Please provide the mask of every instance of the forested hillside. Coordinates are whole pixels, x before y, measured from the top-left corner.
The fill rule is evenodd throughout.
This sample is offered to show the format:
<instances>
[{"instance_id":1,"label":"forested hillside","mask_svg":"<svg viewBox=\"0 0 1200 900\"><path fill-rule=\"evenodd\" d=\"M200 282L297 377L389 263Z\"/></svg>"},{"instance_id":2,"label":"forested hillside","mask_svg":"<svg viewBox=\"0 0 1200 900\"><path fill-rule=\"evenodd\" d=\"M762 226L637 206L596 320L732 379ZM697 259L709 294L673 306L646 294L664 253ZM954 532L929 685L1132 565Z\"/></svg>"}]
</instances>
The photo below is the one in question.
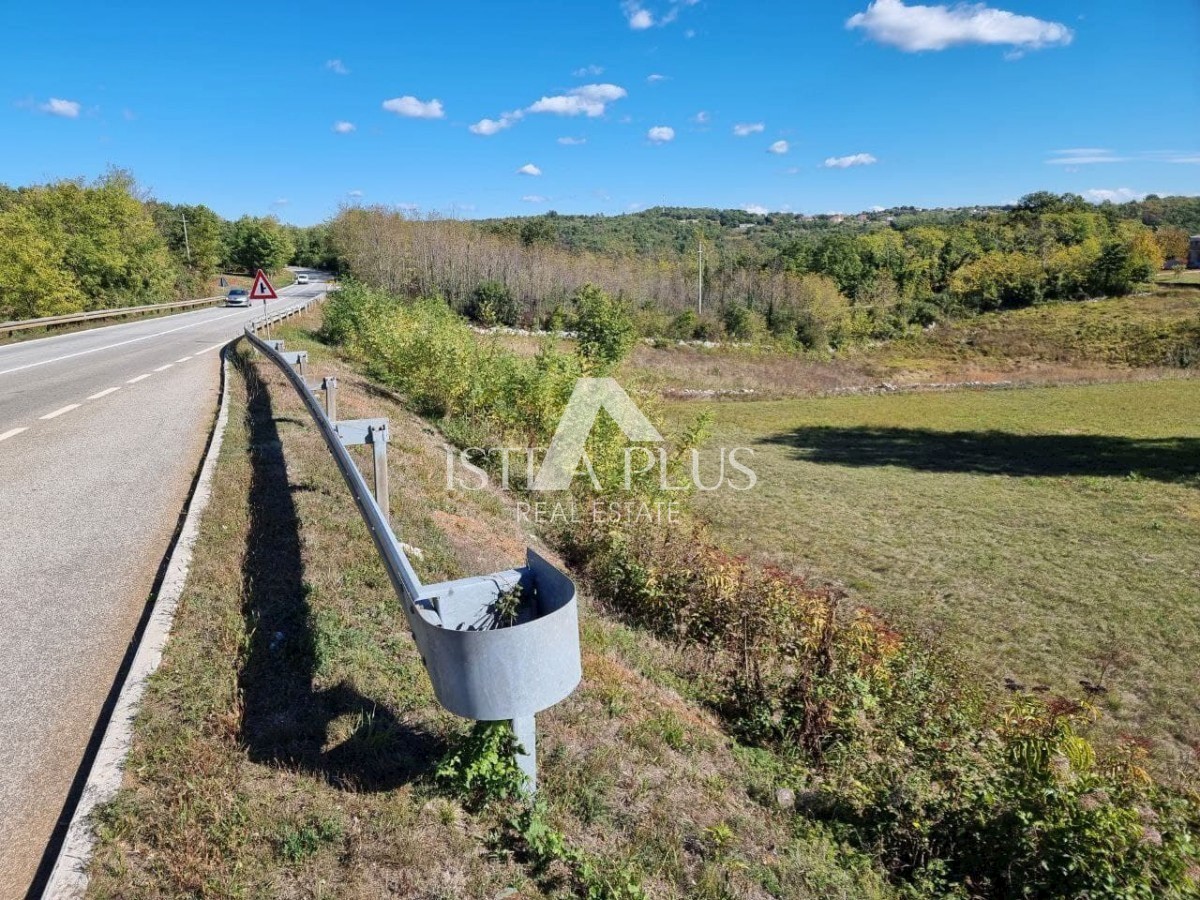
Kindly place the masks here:
<instances>
[{"instance_id":1,"label":"forested hillside","mask_svg":"<svg viewBox=\"0 0 1200 900\"><path fill-rule=\"evenodd\" d=\"M482 323L554 327L570 324L573 298L583 283L594 283L629 304L644 335L680 338L776 339L816 348L891 337L942 318L996 309L1127 294L1170 260L1185 256L1189 230L1200 229L1200 198L1149 198L1141 203L1092 205L1078 196L1035 192L1013 207L934 210L895 209L850 216L757 215L741 211L663 208L619 217L548 215L467 223L444 219L419 220L386 206L345 208L332 224L332 241L347 272L373 286L414 295L439 295Z\"/></svg>"},{"instance_id":2,"label":"forested hillside","mask_svg":"<svg viewBox=\"0 0 1200 900\"><path fill-rule=\"evenodd\" d=\"M114 170L93 182L76 179L16 189L0 186L0 320L201 296L217 272L273 271L290 263L346 272L372 286L416 296L439 295L480 323L569 328L576 311L573 299L584 284L595 284L625 303L643 335L688 339L774 340L817 349L892 337L942 318L1001 308L1129 293L1167 261L1185 258L1188 235L1200 231L1200 198L1152 196L1138 203L1092 205L1076 195L1030 194L1015 206L924 210L905 207L849 215L756 214L739 210L660 208L615 217L557 215L473 221L418 216L385 206L347 206L332 221L301 229L265 216L226 221L205 205L172 204L147 196L128 172Z\"/></svg>"}]
</instances>

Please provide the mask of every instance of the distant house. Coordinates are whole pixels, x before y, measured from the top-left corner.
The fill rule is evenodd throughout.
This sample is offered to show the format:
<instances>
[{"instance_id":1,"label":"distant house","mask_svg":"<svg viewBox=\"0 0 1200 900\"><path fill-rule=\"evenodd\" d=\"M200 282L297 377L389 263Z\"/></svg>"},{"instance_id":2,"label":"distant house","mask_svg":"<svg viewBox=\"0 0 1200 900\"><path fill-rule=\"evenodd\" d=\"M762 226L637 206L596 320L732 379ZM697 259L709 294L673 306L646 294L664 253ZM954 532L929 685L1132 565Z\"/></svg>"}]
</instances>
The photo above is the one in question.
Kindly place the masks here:
<instances>
[{"instance_id":1,"label":"distant house","mask_svg":"<svg viewBox=\"0 0 1200 900\"><path fill-rule=\"evenodd\" d=\"M1187 264L1188 268L1200 268L1200 235L1195 235L1190 238Z\"/></svg>"}]
</instances>

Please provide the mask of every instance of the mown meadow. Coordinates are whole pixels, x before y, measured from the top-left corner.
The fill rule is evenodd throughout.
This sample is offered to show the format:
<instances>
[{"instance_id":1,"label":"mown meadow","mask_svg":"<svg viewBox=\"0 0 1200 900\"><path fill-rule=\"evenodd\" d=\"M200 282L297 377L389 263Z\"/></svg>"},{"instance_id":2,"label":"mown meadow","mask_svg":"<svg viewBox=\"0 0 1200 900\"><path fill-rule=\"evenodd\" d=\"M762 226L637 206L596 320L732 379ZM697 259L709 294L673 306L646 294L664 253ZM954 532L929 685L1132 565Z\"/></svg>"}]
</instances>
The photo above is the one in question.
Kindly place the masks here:
<instances>
[{"instance_id":1,"label":"mown meadow","mask_svg":"<svg viewBox=\"0 0 1200 900\"><path fill-rule=\"evenodd\" d=\"M1095 699L1107 732L1133 731L1152 738L1168 760L1189 762L1200 743L1200 688L1195 679L1200 623L1200 382L1178 380L985 391L975 390L702 404L713 415L713 445L750 447L758 482L753 491L700 494L696 505L730 546L782 567L843 585L854 599L962 654L1000 689L1006 678L1013 684ZM672 411L690 419L701 403L678 403Z\"/></svg>"}]
</instances>

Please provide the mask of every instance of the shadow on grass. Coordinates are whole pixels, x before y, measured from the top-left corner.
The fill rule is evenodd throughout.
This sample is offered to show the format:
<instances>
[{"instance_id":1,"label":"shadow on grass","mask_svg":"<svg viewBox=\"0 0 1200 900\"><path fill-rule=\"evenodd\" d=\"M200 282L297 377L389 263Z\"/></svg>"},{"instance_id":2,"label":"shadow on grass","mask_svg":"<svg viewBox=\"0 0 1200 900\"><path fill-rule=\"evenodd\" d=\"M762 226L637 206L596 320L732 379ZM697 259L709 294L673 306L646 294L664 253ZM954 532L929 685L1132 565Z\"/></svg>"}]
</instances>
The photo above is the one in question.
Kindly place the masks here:
<instances>
[{"instance_id":1,"label":"shadow on grass","mask_svg":"<svg viewBox=\"0 0 1200 900\"><path fill-rule=\"evenodd\" d=\"M243 573L244 614L251 639L239 682L243 696L242 739L253 761L307 771L344 790L385 791L428 774L446 750L439 738L401 722L392 711L345 683L326 689L315 688L316 642L303 574L299 522L269 392L254 367L235 357L247 385L251 459L250 520ZM350 736L328 750L334 721L346 718Z\"/></svg>"},{"instance_id":2,"label":"shadow on grass","mask_svg":"<svg viewBox=\"0 0 1200 900\"><path fill-rule=\"evenodd\" d=\"M759 443L794 447L795 458L816 463L863 467L897 466L925 472L994 474L1025 477L1058 476L1138 477L1169 482L1189 481L1200 487L1200 438L1137 439L1108 436L1070 435L1025 435L996 431L963 431L949 432L915 428L891 428L808 426L764 438Z\"/></svg>"}]
</instances>

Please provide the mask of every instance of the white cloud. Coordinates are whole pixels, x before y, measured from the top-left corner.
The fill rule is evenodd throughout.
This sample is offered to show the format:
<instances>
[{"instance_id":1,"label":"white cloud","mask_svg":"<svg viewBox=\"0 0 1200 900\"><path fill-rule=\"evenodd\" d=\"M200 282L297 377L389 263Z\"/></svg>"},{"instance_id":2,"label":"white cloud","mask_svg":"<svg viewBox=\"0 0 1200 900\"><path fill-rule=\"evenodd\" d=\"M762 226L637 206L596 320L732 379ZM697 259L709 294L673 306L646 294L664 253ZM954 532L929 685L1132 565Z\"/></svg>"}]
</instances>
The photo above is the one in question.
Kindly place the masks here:
<instances>
[{"instance_id":1,"label":"white cloud","mask_svg":"<svg viewBox=\"0 0 1200 900\"><path fill-rule=\"evenodd\" d=\"M272 202L272 206L287 206L291 201L287 198L279 198Z\"/></svg>"},{"instance_id":2,"label":"white cloud","mask_svg":"<svg viewBox=\"0 0 1200 900\"><path fill-rule=\"evenodd\" d=\"M618 85L607 83L581 85L561 95L544 96L526 108L504 113L497 119L485 118L468 127L471 132L479 135L490 136L511 127L527 114L547 113L568 116L584 115L593 118L603 115L609 103L627 96L627 91ZM570 143L561 138L559 143Z\"/></svg>"},{"instance_id":3,"label":"white cloud","mask_svg":"<svg viewBox=\"0 0 1200 900\"><path fill-rule=\"evenodd\" d=\"M533 163L528 163L517 169L517 174L536 177L542 175L542 170Z\"/></svg>"},{"instance_id":4,"label":"white cloud","mask_svg":"<svg viewBox=\"0 0 1200 900\"><path fill-rule=\"evenodd\" d=\"M66 118L77 118L81 110L81 105L79 102L57 98L50 98L47 102L40 105L39 109L49 114Z\"/></svg>"},{"instance_id":5,"label":"white cloud","mask_svg":"<svg viewBox=\"0 0 1200 900\"><path fill-rule=\"evenodd\" d=\"M654 26L655 22L653 15L633 0L626 0L622 5L622 9L627 19L630 28L634 30L645 30Z\"/></svg>"},{"instance_id":6,"label":"white cloud","mask_svg":"<svg viewBox=\"0 0 1200 900\"><path fill-rule=\"evenodd\" d=\"M1177 164L1200 164L1200 152L1171 150L1172 151L1145 151L1139 155L1150 161Z\"/></svg>"},{"instance_id":7,"label":"white cloud","mask_svg":"<svg viewBox=\"0 0 1200 900\"><path fill-rule=\"evenodd\" d=\"M562 95L545 96L528 107L526 111L530 113L550 113L560 115L574 116L582 114L591 117L598 117L604 114L607 104L627 96L625 89L613 84L602 83L585 85L573 89Z\"/></svg>"},{"instance_id":8,"label":"white cloud","mask_svg":"<svg viewBox=\"0 0 1200 900\"><path fill-rule=\"evenodd\" d=\"M878 161L874 156L868 153L860 153L841 157L832 157L828 158L823 162L822 166L826 168L841 168L843 169L851 167L873 165Z\"/></svg>"},{"instance_id":9,"label":"white cloud","mask_svg":"<svg viewBox=\"0 0 1200 900\"><path fill-rule=\"evenodd\" d=\"M755 133L760 133L764 131L765 126L762 122L757 123L742 123L736 124L733 128L733 135L740 137L745 137Z\"/></svg>"},{"instance_id":10,"label":"white cloud","mask_svg":"<svg viewBox=\"0 0 1200 900\"><path fill-rule=\"evenodd\" d=\"M325 64L326 69L338 75L348 75L350 71L343 63L340 59L329 59Z\"/></svg>"},{"instance_id":11,"label":"white cloud","mask_svg":"<svg viewBox=\"0 0 1200 900\"><path fill-rule=\"evenodd\" d=\"M1139 201L1145 198L1148 192L1136 191L1126 187L1112 189L1091 189L1084 192L1085 197L1095 203L1109 201L1115 203L1123 203L1131 201Z\"/></svg>"},{"instance_id":12,"label":"white cloud","mask_svg":"<svg viewBox=\"0 0 1200 900\"><path fill-rule=\"evenodd\" d=\"M749 204L743 207L743 210L754 215L766 215L770 213L767 207L755 204Z\"/></svg>"},{"instance_id":13,"label":"white cloud","mask_svg":"<svg viewBox=\"0 0 1200 900\"><path fill-rule=\"evenodd\" d=\"M340 134L347 134L355 131L356 127L353 123L346 121L336 121L332 127L333 131Z\"/></svg>"},{"instance_id":14,"label":"white cloud","mask_svg":"<svg viewBox=\"0 0 1200 900\"><path fill-rule=\"evenodd\" d=\"M587 139L582 137L564 136L558 138L557 141L560 145L569 146L577 146L587 144Z\"/></svg>"},{"instance_id":15,"label":"white cloud","mask_svg":"<svg viewBox=\"0 0 1200 900\"><path fill-rule=\"evenodd\" d=\"M870 211L877 213L885 211L885 207L876 205L870 207Z\"/></svg>"},{"instance_id":16,"label":"white cloud","mask_svg":"<svg viewBox=\"0 0 1200 900\"><path fill-rule=\"evenodd\" d=\"M604 67L593 64L574 70L572 74L576 77L595 77L604 73Z\"/></svg>"},{"instance_id":17,"label":"white cloud","mask_svg":"<svg viewBox=\"0 0 1200 900\"><path fill-rule=\"evenodd\" d=\"M711 116L709 112L701 110L692 117L692 121L696 124L701 125L707 125L711 120Z\"/></svg>"},{"instance_id":18,"label":"white cloud","mask_svg":"<svg viewBox=\"0 0 1200 900\"><path fill-rule=\"evenodd\" d=\"M768 152L773 154L782 155L789 152L790 146L786 140L777 140L768 147Z\"/></svg>"},{"instance_id":19,"label":"white cloud","mask_svg":"<svg viewBox=\"0 0 1200 900\"><path fill-rule=\"evenodd\" d=\"M675 133L674 129L668 126L654 126L647 131L647 138L652 142L658 144L669 142L675 138Z\"/></svg>"},{"instance_id":20,"label":"white cloud","mask_svg":"<svg viewBox=\"0 0 1200 900\"><path fill-rule=\"evenodd\" d=\"M653 73L646 77L647 83L654 84L666 80L666 76L659 73Z\"/></svg>"},{"instance_id":21,"label":"white cloud","mask_svg":"<svg viewBox=\"0 0 1200 900\"><path fill-rule=\"evenodd\" d=\"M484 136L490 136L510 127L522 118L524 114L519 110L502 113L498 119L485 118L470 126L469 130L473 133Z\"/></svg>"},{"instance_id":22,"label":"white cloud","mask_svg":"<svg viewBox=\"0 0 1200 900\"><path fill-rule=\"evenodd\" d=\"M939 51L952 46L968 44L1005 45L1027 49L1069 45L1074 37L1072 30L1063 24L992 8L982 3L960 3L953 6L906 5L902 0L873 0L864 11L849 18L846 23L847 29L863 29L872 40L896 47L906 52Z\"/></svg>"},{"instance_id":23,"label":"white cloud","mask_svg":"<svg viewBox=\"0 0 1200 900\"><path fill-rule=\"evenodd\" d=\"M666 26L676 21L683 9L696 5L700 0L673 0L665 12L658 16L653 12L645 7L639 0L623 0L621 8L631 29L638 31L646 30L655 26ZM689 29L686 37L690 37L695 34Z\"/></svg>"},{"instance_id":24,"label":"white cloud","mask_svg":"<svg viewBox=\"0 0 1200 900\"><path fill-rule=\"evenodd\" d=\"M521 199L523 202L535 204L545 203L548 199L541 195L531 194L522 196Z\"/></svg>"},{"instance_id":25,"label":"white cloud","mask_svg":"<svg viewBox=\"0 0 1200 900\"><path fill-rule=\"evenodd\" d=\"M407 95L386 100L382 104L382 109L404 117L431 119L439 119L444 118L445 114L441 101L437 99L422 101L411 95Z\"/></svg>"},{"instance_id":26,"label":"white cloud","mask_svg":"<svg viewBox=\"0 0 1200 900\"><path fill-rule=\"evenodd\" d=\"M347 192L347 196L354 198L360 198L364 196L364 191L356 189Z\"/></svg>"},{"instance_id":27,"label":"white cloud","mask_svg":"<svg viewBox=\"0 0 1200 900\"><path fill-rule=\"evenodd\" d=\"M1072 150L1055 151L1055 156L1047 160L1047 164L1069 166L1116 163L1128 161L1126 157L1117 156L1110 150L1099 148L1081 148Z\"/></svg>"},{"instance_id":28,"label":"white cloud","mask_svg":"<svg viewBox=\"0 0 1200 900\"><path fill-rule=\"evenodd\" d=\"M1052 151L1052 157L1046 160L1046 164L1072 167L1083 165L1107 164L1139 161L1176 164L1200 164L1200 152L1188 151L1142 151L1129 155L1118 155L1115 151L1105 148L1072 148Z\"/></svg>"}]
</instances>

